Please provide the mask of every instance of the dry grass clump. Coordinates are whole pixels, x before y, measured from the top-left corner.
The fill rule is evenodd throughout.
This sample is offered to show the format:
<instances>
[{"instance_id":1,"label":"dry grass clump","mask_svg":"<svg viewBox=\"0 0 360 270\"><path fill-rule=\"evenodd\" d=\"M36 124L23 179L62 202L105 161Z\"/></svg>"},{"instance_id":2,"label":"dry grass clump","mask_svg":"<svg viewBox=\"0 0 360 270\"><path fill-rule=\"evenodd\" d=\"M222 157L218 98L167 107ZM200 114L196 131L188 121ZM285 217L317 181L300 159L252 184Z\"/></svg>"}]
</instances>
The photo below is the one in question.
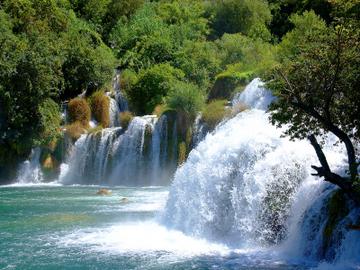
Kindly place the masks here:
<instances>
[{"instance_id":1,"label":"dry grass clump","mask_svg":"<svg viewBox=\"0 0 360 270\"><path fill-rule=\"evenodd\" d=\"M186 143L184 142L180 142L178 146L178 164L181 165L184 163L185 163L187 156L187 150Z\"/></svg>"},{"instance_id":2,"label":"dry grass clump","mask_svg":"<svg viewBox=\"0 0 360 270\"><path fill-rule=\"evenodd\" d=\"M96 91L90 98L90 104L92 113L96 121L100 123L103 128L105 128L109 127L110 123L110 112L109 114L110 101L109 97L104 94L104 93L100 91Z\"/></svg>"},{"instance_id":3,"label":"dry grass clump","mask_svg":"<svg viewBox=\"0 0 360 270\"><path fill-rule=\"evenodd\" d=\"M131 112L127 111L123 112L122 111L119 115L119 118L121 126L125 129L127 128L134 117L134 116Z\"/></svg>"},{"instance_id":4,"label":"dry grass clump","mask_svg":"<svg viewBox=\"0 0 360 270\"><path fill-rule=\"evenodd\" d=\"M69 125L65 126L65 134L71 138L71 139L75 141L80 138L81 135L87 132L87 131L84 127L80 122L77 121Z\"/></svg>"},{"instance_id":5,"label":"dry grass clump","mask_svg":"<svg viewBox=\"0 0 360 270\"><path fill-rule=\"evenodd\" d=\"M165 105L161 104L159 105L158 105L155 107L153 112L152 113L152 114L158 116L156 117L160 117L166 110L167 109Z\"/></svg>"},{"instance_id":6,"label":"dry grass clump","mask_svg":"<svg viewBox=\"0 0 360 270\"><path fill-rule=\"evenodd\" d=\"M91 118L91 112L90 107L88 103L85 99L81 98L75 98L71 100L70 101L68 105L68 113L69 119L71 123L78 122L82 125L83 128L87 128L89 122Z\"/></svg>"},{"instance_id":7,"label":"dry grass clump","mask_svg":"<svg viewBox=\"0 0 360 270\"><path fill-rule=\"evenodd\" d=\"M229 109L226 108L227 100L214 100L212 101L206 105L202 113L202 120L207 124L210 129L214 129L218 123L219 124L229 113Z\"/></svg>"}]
</instances>

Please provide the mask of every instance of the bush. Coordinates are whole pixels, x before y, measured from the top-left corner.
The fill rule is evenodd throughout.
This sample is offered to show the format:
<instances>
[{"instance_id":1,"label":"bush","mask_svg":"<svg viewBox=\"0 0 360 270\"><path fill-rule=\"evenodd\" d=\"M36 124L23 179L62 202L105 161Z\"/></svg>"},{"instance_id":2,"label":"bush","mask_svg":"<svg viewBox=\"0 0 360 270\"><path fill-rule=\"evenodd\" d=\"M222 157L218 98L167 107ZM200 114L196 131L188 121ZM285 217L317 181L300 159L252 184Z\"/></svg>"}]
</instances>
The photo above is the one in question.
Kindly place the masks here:
<instances>
[{"instance_id":1,"label":"bush","mask_svg":"<svg viewBox=\"0 0 360 270\"><path fill-rule=\"evenodd\" d=\"M110 105L110 101L109 97L104 94L104 93L100 91L96 91L90 98L90 101L91 111L96 121L100 123L103 128L105 128L109 127L110 123L110 114L109 109Z\"/></svg>"},{"instance_id":2,"label":"bush","mask_svg":"<svg viewBox=\"0 0 360 270\"><path fill-rule=\"evenodd\" d=\"M131 103L136 111L140 114L147 114L151 113L154 109L156 105L160 104L165 96L170 92L171 86L184 77L184 73L180 70L173 67L169 63L161 64L155 65L147 69L140 72L138 81L131 90L126 93L129 98Z\"/></svg>"},{"instance_id":3,"label":"bush","mask_svg":"<svg viewBox=\"0 0 360 270\"><path fill-rule=\"evenodd\" d=\"M223 120L225 116L229 114L229 110L224 106L227 104L227 100L216 100L212 101L208 104L205 107L202 114L202 120L207 124L210 129L214 129L216 126L218 124Z\"/></svg>"},{"instance_id":4,"label":"bush","mask_svg":"<svg viewBox=\"0 0 360 270\"><path fill-rule=\"evenodd\" d=\"M172 86L169 94L166 98L166 103L169 108L177 111L178 112L185 113L190 119L195 118L197 113L203 108L204 104L204 96L200 89L196 85L189 83L181 82L177 82Z\"/></svg>"},{"instance_id":5,"label":"bush","mask_svg":"<svg viewBox=\"0 0 360 270\"><path fill-rule=\"evenodd\" d=\"M90 119L91 119L91 111L88 103L85 99L81 98L76 98L69 101L68 106L68 115L70 123L79 122L79 125L80 123L82 127L88 127Z\"/></svg>"},{"instance_id":6,"label":"bush","mask_svg":"<svg viewBox=\"0 0 360 270\"><path fill-rule=\"evenodd\" d=\"M65 126L65 134L70 137L73 141L75 141L80 138L81 135L85 133L86 133L86 129L84 127L80 122L77 121L69 125Z\"/></svg>"},{"instance_id":7,"label":"bush","mask_svg":"<svg viewBox=\"0 0 360 270\"><path fill-rule=\"evenodd\" d=\"M119 118L121 126L125 129L127 128L134 117L134 116L131 112L127 111L126 112L122 112L119 114Z\"/></svg>"},{"instance_id":8,"label":"bush","mask_svg":"<svg viewBox=\"0 0 360 270\"><path fill-rule=\"evenodd\" d=\"M39 106L39 111L41 116L40 121L42 132L40 138L42 145L50 145L55 143L60 134L60 130L61 118L59 106L52 99L48 98Z\"/></svg>"}]
</instances>

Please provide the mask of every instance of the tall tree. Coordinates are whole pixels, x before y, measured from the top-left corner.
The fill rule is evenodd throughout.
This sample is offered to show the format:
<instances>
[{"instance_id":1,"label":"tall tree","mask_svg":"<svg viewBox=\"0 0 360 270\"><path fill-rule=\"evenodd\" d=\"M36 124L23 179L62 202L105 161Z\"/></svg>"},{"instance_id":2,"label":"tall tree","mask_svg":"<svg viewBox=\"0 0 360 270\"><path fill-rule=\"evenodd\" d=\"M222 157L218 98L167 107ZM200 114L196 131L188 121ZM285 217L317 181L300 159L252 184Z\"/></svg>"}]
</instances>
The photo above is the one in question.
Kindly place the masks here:
<instances>
[{"instance_id":1,"label":"tall tree","mask_svg":"<svg viewBox=\"0 0 360 270\"><path fill-rule=\"evenodd\" d=\"M355 146L360 140L360 93L359 89L360 81L360 32L359 23L356 19L348 20L340 20L338 24L327 27L324 21L317 17L314 12L307 12L302 16L296 15L291 18L296 28L287 34L279 48L280 54L280 64L274 71L272 80L269 85L278 97L277 102L272 105L272 121L279 126L288 124L286 133L293 138L308 138L315 150L321 165L311 167L316 171L316 175L322 177L327 181L340 187L356 202L360 205L360 183L358 169L359 165L358 161L359 155ZM327 132L331 132L345 145L348 159L347 175L343 176L336 173L330 168L325 155L316 137L325 137Z\"/></svg>"}]
</instances>

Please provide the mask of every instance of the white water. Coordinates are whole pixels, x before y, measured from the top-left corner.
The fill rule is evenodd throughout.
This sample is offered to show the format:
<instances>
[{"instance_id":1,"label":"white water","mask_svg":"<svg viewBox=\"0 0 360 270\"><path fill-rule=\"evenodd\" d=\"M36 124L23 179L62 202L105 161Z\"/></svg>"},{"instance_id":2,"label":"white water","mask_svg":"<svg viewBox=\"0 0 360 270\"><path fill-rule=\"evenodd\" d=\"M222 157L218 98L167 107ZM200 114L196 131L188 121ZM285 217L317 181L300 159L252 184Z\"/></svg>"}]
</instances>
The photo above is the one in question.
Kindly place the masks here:
<instances>
[{"instance_id":1,"label":"white water","mask_svg":"<svg viewBox=\"0 0 360 270\"><path fill-rule=\"evenodd\" d=\"M324 208L334 187L311 175L310 165L318 164L314 151L307 141L297 141L293 142L281 137L282 131L269 124L269 116L265 110L273 98L259 80L254 80L242 93L236 96L233 104L243 103L252 108L219 125L214 133L210 134L191 152L187 161L176 173L165 211L162 216L162 221L170 228L181 230L186 234L226 244L233 247L261 249L270 245L282 256L289 259L293 258L316 261L322 258L319 253L322 249L322 229L327 220ZM355 217L359 218L359 211L354 211L337 227L335 233L342 229L345 240L338 239L343 248L331 247L329 252L335 253L335 264L342 266L346 264L359 269L360 265L359 232L350 232L344 230L345 224L356 224ZM344 173L346 158L342 145L334 147L334 137L330 136L324 150L330 165L337 173Z\"/></svg>"},{"instance_id":2,"label":"white water","mask_svg":"<svg viewBox=\"0 0 360 270\"><path fill-rule=\"evenodd\" d=\"M43 180L43 174L41 169L40 160L40 156L41 152L40 148L34 148L36 149L32 149L29 159L23 162L20 166L17 173L16 182L20 184L37 183L41 183Z\"/></svg>"},{"instance_id":3,"label":"white water","mask_svg":"<svg viewBox=\"0 0 360 270\"><path fill-rule=\"evenodd\" d=\"M167 121L165 116L158 121L155 116L144 116L142 117L135 117L125 131L121 128L111 128L105 129L98 133L82 135L75 144L66 163L62 165L60 181L66 184L97 184L138 186L145 185L158 185L167 183L172 172L170 164L176 163L174 159L167 156L167 144L168 138L167 125Z\"/></svg>"}]
</instances>

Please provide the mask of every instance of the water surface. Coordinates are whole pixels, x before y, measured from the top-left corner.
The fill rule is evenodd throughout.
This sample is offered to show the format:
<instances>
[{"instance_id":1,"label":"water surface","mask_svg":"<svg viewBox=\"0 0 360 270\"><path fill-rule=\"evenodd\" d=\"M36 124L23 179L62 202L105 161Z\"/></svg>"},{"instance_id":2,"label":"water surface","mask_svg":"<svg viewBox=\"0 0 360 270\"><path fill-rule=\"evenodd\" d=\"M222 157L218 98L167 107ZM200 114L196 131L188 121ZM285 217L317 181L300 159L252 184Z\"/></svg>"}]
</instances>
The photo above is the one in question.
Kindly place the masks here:
<instances>
[{"instance_id":1,"label":"water surface","mask_svg":"<svg viewBox=\"0 0 360 270\"><path fill-rule=\"evenodd\" d=\"M161 269L306 269L294 263L283 261L270 251L252 250L235 250L218 243L211 243L203 239L198 239L187 236L178 231L170 230L159 224L158 219L159 212L164 208L169 190L164 187L134 188L112 188L112 196L96 196L99 187L93 186L9 186L0 188L0 269ZM129 202L124 202L122 198L126 198Z\"/></svg>"}]
</instances>

